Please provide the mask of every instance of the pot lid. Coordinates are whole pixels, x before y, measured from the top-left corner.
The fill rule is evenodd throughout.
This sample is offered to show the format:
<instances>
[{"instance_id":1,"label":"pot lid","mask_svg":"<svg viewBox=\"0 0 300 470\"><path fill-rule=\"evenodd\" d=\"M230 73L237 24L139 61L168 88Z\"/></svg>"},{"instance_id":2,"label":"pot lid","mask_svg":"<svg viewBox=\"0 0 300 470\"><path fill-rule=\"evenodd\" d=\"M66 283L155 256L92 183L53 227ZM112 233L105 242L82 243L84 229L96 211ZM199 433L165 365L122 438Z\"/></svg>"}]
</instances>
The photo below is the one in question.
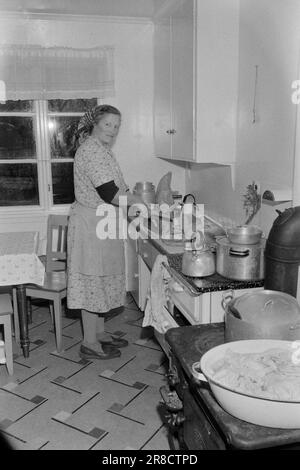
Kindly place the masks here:
<instances>
[{"instance_id":1,"label":"pot lid","mask_svg":"<svg viewBox=\"0 0 300 470\"><path fill-rule=\"evenodd\" d=\"M233 300L229 304L229 309L231 304L239 313L242 319L251 323L261 324L270 323L273 327L277 325L296 323L300 321L300 307L296 299L289 294L277 291L264 290L253 293L247 293Z\"/></svg>"},{"instance_id":2,"label":"pot lid","mask_svg":"<svg viewBox=\"0 0 300 470\"><path fill-rule=\"evenodd\" d=\"M251 244L239 244L231 242L228 237L217 237L216 240L216 244L223 247L237 247L238 250L242 251L250 249L253 250L262 249L260 248L264 247L266 241L265 238L261 238L259 242L255 245Z\"/></svg>"}]
</instances>

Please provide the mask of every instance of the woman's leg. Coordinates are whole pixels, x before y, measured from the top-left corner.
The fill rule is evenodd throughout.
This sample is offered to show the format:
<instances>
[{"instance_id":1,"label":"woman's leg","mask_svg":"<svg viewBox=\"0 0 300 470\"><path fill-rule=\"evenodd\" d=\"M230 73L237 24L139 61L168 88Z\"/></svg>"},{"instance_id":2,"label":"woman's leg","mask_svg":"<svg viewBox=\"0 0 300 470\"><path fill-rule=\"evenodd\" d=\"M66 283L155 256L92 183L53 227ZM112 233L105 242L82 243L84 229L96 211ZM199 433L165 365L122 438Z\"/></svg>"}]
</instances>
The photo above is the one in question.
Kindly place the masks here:
<instances>
[{"instance_id":1,"label":"woman's leg","mask_svg":"<svg viewBox=\"0 0 300 470\"><path fill-rule=\"evenodd\" d=\"M98 352L103 352L101 345L97 339L97 332L98 314L90 312L86 310L82 310L83 337L83 345L88 347ZM104 330L104 324L103 327Z\"/></svg>"},{"instance_id":2,"label":"woman's leg","mask_svg":"<svg viewBox=\"0 0 300 470\"><path fill-rule=\"evenodd\" d=\"M106 332L105 331L105 327L104 318L103 316L99 316L97 322L97 339L103 344L109 344L114 346L117 348L122 348L128 346L128 341L118 337L116 337Z\"/></svg>"},{"instance_id":3,"label":"woman's leg","mask_svg":"<svg viewBox=\"0 0 300 470\"><path fill-rule=\"evenodd\" d=\"M105 340L110 341L112 336L105 332L105 326L104 317L102 316L97 316L97 321L96 336L98 341Z\"/></svg>"}]
</instances>

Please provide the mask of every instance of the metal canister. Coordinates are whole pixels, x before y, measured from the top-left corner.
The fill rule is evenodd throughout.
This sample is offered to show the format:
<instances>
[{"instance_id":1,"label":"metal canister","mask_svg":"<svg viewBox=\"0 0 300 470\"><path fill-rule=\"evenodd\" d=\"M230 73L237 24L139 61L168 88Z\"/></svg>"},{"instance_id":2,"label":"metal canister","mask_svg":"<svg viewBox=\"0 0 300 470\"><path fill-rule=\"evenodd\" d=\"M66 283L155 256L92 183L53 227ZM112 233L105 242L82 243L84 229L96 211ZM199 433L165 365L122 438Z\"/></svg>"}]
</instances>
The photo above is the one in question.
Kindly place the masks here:
<instances>
[{"instance_id":1,"label":"metal canister","mask_svg":"<svg viewBox=\"0 0 300 470\"><path fill-rule=\"evenodd\" d=\"M266 261L265 284L264 288L284 292L298 298L298 283L300 260L300 206L287 209L283 212L277 211L279 215L274 222L269 234L266 244L266 249L265 253Z\"/></svg>"},{"instance_id":2,"label":"metal canister","mask_svg":"<svg viewBox=\"0 0 300 470\"><path fill-rule=\"evenodd\" d=\"M145 203L155 203L155 187L153 183L149 182L137 182L133 190L133 193L139 195Z\"/></svg>"}]
</instances>

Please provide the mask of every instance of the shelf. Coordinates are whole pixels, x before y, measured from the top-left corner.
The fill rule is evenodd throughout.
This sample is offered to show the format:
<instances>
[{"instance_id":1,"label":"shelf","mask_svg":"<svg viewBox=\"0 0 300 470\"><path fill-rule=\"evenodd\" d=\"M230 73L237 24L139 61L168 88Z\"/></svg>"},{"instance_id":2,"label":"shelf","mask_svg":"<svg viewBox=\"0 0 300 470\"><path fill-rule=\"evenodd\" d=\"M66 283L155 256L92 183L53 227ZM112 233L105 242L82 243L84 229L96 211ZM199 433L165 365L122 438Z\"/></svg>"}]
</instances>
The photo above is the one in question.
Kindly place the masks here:
<instances>
[{"instance_id":1,"label":"shelf","mask_svg":"<svg viewBox=\"0 0 300 470\"><path fill-rule=\"evenodd\" d=\"M271 206L275 206L289 202L293 202L291 200L275 201L268 200L264 199L262 199L262 204L268 205Z\"/></svg>"}]
</instances>

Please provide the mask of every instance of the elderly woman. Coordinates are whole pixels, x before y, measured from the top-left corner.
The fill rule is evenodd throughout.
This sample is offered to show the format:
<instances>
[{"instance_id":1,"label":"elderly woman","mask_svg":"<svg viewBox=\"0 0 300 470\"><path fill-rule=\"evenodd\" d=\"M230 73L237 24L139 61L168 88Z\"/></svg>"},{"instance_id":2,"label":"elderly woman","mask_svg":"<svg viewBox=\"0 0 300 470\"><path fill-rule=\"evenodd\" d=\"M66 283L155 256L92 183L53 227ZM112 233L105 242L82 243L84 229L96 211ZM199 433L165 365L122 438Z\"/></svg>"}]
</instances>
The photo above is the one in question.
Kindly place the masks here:
<instances>
[{"instance_id":1,"label":"elderly woman","mask_svg":"<svg viewBox=\"0 0 300 470\"><path fill-rule=\"evenodd\" d=\"M80 121L78 127L78 134L80 146L76 153L74 163L74 178L75 200L71 207L68 232L67 295L68 307L72 309L81 309L83 329L83 340L79 354L83 359L108 359L121 356L119 348L129 345L126 340L109 335L104 330L104 322L106 314L111 310L124 305L125 295L125 269L123 240L119 238L111 239L102 237L96 227L103 218L96 213L103 203L113 205L108 207L115 209L114 223L119 220L119 196L127 196L127 204L142 202L139 198L130 194L117 161L112 152L111 148L118 134L121 122L121 114L119 110L109 105L99 105L86 113Z\"/></svg>"}]
</instances>

